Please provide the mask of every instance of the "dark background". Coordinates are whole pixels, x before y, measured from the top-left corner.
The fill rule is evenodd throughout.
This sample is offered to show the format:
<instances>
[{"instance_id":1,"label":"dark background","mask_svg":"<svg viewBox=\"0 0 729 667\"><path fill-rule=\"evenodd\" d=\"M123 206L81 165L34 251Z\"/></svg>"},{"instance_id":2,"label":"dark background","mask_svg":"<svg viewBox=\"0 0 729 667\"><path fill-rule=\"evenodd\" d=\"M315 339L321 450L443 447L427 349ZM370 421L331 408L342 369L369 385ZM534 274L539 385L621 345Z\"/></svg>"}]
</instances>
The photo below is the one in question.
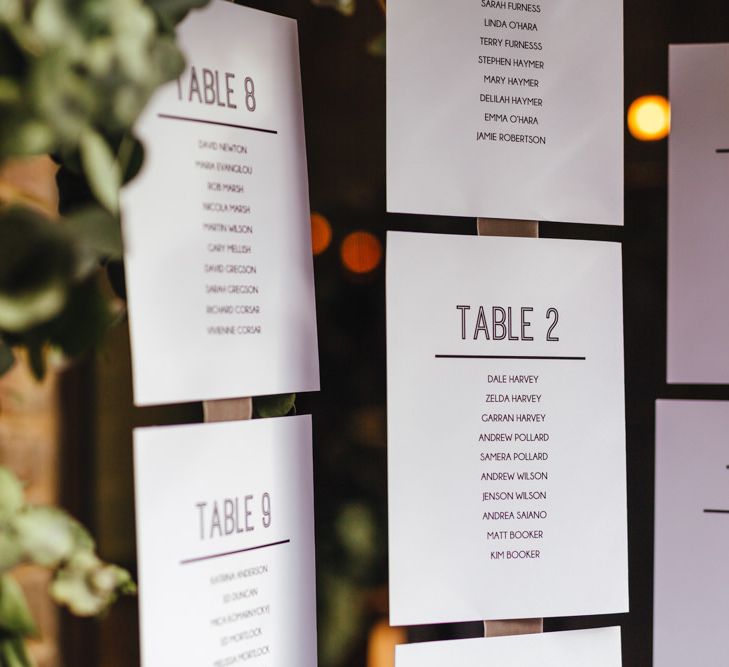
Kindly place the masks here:
<instances>
[{"instance_id":1,"label":"dark background","mask_svg":"<svg viewBox=\"0 0 729 667\"><path fill-rule=\"evenodd\" d=\"M323 667L364 666L367 635L374 621L387 616L384 271L382 267L365 277L355 277L342 267L337 248L346 234L363 228L383 240L388 229L475 235L475 220L385 214L385 61L368 53L367 44L384 30L384 18L375 0L362 0L353 18L311 6L307 0L273 0L241 3L299 19L312 209L328 217L335 233L331 247L315 260L322 392L299 397L297 410L314 416L319 618ZM625 339L631 613L625 616L555 619L545 622L548 630L621 624L625 667L651 665L652 621L654 406L655 398L729 398L729 387L667 387L665 380L666 201L667 142L639 143L626 133L626 216L624 229L582 225L541 223L541 236L622 241L624 252ZM135 569L131 459L131 426L141 424L201 421L200 405L150 410L132 409L127 336L121 326L98 356L66 375L64 389L66 408L64 504L94 529L103 556ZM724 0L628 0L625 6L625 101L650 93L667 94L667 52L669 43L729 41L729 4ZM136 602L128 601L118 606L104 622L65 620L67 665L138 665ZM480 634L480 624L410 629L411 641Z\"/></svg>"}]
</instances>

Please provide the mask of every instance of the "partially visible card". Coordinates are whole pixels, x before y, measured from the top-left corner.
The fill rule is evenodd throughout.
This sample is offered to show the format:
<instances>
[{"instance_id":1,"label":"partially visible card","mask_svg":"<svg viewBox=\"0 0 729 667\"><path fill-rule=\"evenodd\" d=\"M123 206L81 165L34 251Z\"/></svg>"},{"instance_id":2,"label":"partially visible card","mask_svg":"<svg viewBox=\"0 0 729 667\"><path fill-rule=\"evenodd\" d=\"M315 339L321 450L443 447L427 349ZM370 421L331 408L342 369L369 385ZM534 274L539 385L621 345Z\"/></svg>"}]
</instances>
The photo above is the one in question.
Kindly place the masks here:
<instances>
[{"instance_id":1,"label":"partially visible card","mask_svg":"<svg viewBox=\"0 0 729 667\"><path fill-rule=\"evenodd\" d=\"M144 667L223 667L258 664L274 667L317 667L311 429L309 416L243 422L140 429L135 432L135 468L142 663Z\"/></svg>"},{"instance_id":2,"label":"partially visible card","mask_svg":"<svg viewBox=\"0 0 729 667\"><path fill-rule=\"evenodd\" d=\"M475 217L509 218L623 225L623 2L619 0L536 0L530 3L490 0L389 0L387 7L387 209L392 212Z\"/></svg>"},{"instance_id":3,"label":"partially visible card","mask_svg":"<svg viewBox=\"0 0 729 667\"><path fill-rule=\"evenodd\" d=\"M487 665L495 667L620 667L622 663L620 627L601 629L517 636L403 645L396 648L396 667L442 667L447 664L462 667L483 667Z\"/></svg>"},{"instance_id":4,"label":"partially visible card","mask_svg":"<svg viewBox=\"0 0 729 667\"><path fill-rule=\"evenodd\" d=\"M729 58L729 44L671 45L670 62L671 132L669 140L668 308L667 313L667 378L669 383L686 384L729 384L729 316L726 305L729 300L729 226L726 221L729 208Z\"/></svg>"},{"instance_id":5,"label":"partially visible card","mask_svg":"<svg viewBox=\"0 0 729 667\"><path fill-rule=\"evenodd\" d=\"M661 400L656 403L656 457L654 631L654 667L684 667L692 664L704 667L724 667L727 663L726 634L729 617L729 570L727 566L729 549L729 402Z\"/></svg>"}]
</instances>

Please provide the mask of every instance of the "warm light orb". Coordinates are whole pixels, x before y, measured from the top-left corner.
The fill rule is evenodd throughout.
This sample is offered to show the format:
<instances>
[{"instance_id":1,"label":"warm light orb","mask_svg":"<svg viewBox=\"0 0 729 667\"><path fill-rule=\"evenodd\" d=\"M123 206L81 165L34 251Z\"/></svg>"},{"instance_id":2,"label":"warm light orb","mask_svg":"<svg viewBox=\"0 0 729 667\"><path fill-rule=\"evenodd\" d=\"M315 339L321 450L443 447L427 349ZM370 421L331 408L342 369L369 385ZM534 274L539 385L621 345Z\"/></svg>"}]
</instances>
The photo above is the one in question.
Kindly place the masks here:
<instances>
[{"instance_id":1,"label":"warm light orb","mask_svg":"<svg viewBox=\"0 0 729 667\"><path fill-rule=\"evenodd\" d=\"M404 628L398 627L394 628L389 626L388 620L379 620L371 630L368 641L367 658L367 667L395 667L395 646L407 643L407 636Z\"/></svg>"},{"instance_id":2,"label":"warm light orb","mask_svg":"<svg viewBox=\"0 0 729 667\"><path fill-rule=\"evenodd\" d=\"M311 214L311 227L312 249L314 255L319 255L327 250L331 243L333 234L331 225L327 219L322 215L313 211Z\"/></svg>"},{"instance_id":3,"label":"warm light orb","mask_svg":"<svg viewBox=\"0 0 729 667\"><path fill-rule=\"evenodd\" d=\"M376 269L381 262L383 253L382 245L378 238L369 232L361 231L356 231L347 235L342 243L341 250L341 260L345 267L351 272L357 274L364 274L369 273Z\"/></svg>"},{"instance_id":4,"label":"warm light orb","mask_svg":"<svg viewBox=\"0 0 729 667\"><path fill-rule=\"evenodd\" d=\"M657 141L666 138L670 131L671 114L669 101L665 97L656 95L638 97L630 106L628 112L628 127L632 136L641 141Z\"/></svg>"}]
</instances>

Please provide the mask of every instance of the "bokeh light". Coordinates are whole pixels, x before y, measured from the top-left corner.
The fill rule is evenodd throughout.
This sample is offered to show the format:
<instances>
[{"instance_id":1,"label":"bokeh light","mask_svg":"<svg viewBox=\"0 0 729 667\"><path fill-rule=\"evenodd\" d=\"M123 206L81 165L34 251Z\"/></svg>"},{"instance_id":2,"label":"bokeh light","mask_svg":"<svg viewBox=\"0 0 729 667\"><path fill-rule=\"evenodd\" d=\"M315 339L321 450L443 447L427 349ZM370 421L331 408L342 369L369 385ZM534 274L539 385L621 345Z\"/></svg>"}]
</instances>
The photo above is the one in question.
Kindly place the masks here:
<instances>
[{"instance_id":1,"label":"bokeh light","mask_svg":"<svg viewBox=\"0 0 729 667\"><path fill-rule=\"evenodd\" d=\"M367 667L395 667L395 646L407 643L407 636L404 628L399 628L390 627L387 620L381 620L375 624L370 633L368 644Z\"/></svg>"},{"instance_id":2,"label":"bokeh light","mask_svg":"<svg viewBox=\"0 0 729 667\"><path fill-rule=\"evenodd\" d=\"M656 141L666 138L670 132L671 115L669 102L665 97L658 95L649 95L637 98L630 106L628 112L628 127L632 136L641 141Z\"/></svg>"},{"instance_id":3,"label":"bokeh light","mask_svg":"<svg viewBox=\"0 0 729 667\"><path fill-rule=\"evenodd\" d=\"M311 227L312 249L314 255L319 255L325 252L329 247L331 243L333 234L331 225L327 219L319 213L311 212Z\"/></svg>"},{"instance_id":4,"label":"bokeh light","mask_svg":"<svg viewBox=\"0 0 729 667\"><path fill-rule=\"evenodd\" d=\"M341 245L341 259L346 269L355 274L365 274L374 271L380 264L383 254L382 244L376 236L366 231L356 231L347 235Z\"/></svg>"}]
</instances>

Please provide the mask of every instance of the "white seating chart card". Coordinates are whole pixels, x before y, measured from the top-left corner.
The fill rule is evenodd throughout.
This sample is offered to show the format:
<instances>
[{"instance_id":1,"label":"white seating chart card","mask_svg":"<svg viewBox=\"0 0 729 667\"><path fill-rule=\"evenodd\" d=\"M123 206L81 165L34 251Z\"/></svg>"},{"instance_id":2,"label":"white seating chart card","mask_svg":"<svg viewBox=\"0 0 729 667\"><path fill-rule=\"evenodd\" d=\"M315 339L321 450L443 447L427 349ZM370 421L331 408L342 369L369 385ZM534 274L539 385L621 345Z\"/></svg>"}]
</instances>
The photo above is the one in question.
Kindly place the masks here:
<instances>
[{"instance_id":1,"label":"white seating chart card","mask_svg":"<svg viewBox=\"0 0 729 667\"><path fill-rule=\"evenodd\" d=\"M392 212L623 225L623 0L560 0L517 2L494 0L392 0L388 1L387 60L387 149L388 211Z\"/></svg>"},{"instance_id":2,"label":"white seating chart card","mask_svg":"<svg viewBox=\"0 0 729 667\"><path fill-rule=\"evenodd\" d=\"M668 382L683 384L729 384L729 318L725 305L729 300L729 227L727 220L729 207L729 44L671 46L670 52L670 91L672 118L669 145L669 191L667 363Z\"/></svg>"},{"instance_id":3,"label":"white seating chart card","mask_svg":"<svg viewBox=\"0 0 729 667\"><path fill-rule=\"evenodd\" d=\"M626 612L628 601L621 257L619 244L596 242L388 233L387 264L388 426L391 623L401 625Z\"/></svg>"},{"instance_id":4,"label":"white seating chart card","mask_svg":"<svg viewBox=\"0 0 729 667\"><path fill-rule=\"evenodd\" d=\"M396 667L443 667L447 665L462 667L622 667L620 629L615 627L603 629L516 636L508 637L410 644L396 647Z\"/></svg>"},{"instance_id":5,"label":"white seating chart card","mask_svg":"<svg viewBox=\"0 0 729 667\"><path fill-rule=\"evenodd\" d=\"M124 191L122 203L135 402L144 405L319 390L319 382L308 193L297 31L295 21L216 0L204 10L192 12L179 28L179 37L189 65L180 79L165 86L155 96L138 123L137 132L146 146L146 161L140 176Z\"/></svg>"},{"instance_id":6,"label":"white seating chart card","mask_svg":"<svg viewBox=\"0 0 729 667\"><path fill-rule=\"evenodd\" d=\"M309 416L239 422L135 430L135 463L142 667L227 667L233 665L265 664L270 667L317 667L311 429Z\"/></svg>"},{"instance_id":7,"label":"white seating chart card","mask_svg":"<svg viewBox=\"0 0 729 667\"><path fill-rule=\"evenodd\" d=\"M729 402L659 400L656 406L656 488L654 614L654 667L683 667L692 664L708 667L722 667L727 664L726 633L729 620L729 571L727 564L729 545Z\"/></svg>"}]
</instances>

